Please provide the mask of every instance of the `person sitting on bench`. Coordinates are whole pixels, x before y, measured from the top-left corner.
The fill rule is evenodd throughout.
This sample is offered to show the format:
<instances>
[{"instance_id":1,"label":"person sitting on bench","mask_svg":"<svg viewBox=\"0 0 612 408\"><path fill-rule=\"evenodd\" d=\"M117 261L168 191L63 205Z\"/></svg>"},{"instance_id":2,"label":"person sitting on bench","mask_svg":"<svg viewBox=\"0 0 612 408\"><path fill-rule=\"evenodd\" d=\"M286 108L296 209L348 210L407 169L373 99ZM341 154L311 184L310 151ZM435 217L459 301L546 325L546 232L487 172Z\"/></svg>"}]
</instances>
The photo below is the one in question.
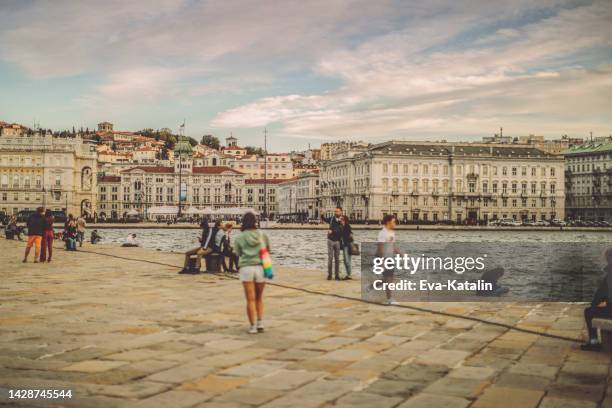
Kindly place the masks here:
<instances>
[{"instance_id":1,"label":"person sitting on bench","mask_svg":"<svg viewBox=\"0 0 612 408\"><path fill-rule=\"evenodd\" d=\"M210 229L207 219L201 223L202 233L200 239L200 246L196 248L191 249L185 253L184 267L181 273L191 273L190 266L190 260L191 256L196 255L196 259L195 270L199 272L201 267L201 261L203 257L213 252L211 245L214 229Z\"/></svg>"},{"instance_id":2,"label":"person sitting on bench","mask_svg":"<svg viewBox=\"0 0 612 408\"><path fill-rule=\"evenodd\" d=\"M604 268L605 274L596 291L590 307L585 309L584 314L589 338L587 342L581 346L581 350L592 351L601 351L603 348L598 338L597 329L593 327L592 322L594 318L612 318L612 247L606 250L605 255L607 264Z\"/></svg>"}]
</instances>

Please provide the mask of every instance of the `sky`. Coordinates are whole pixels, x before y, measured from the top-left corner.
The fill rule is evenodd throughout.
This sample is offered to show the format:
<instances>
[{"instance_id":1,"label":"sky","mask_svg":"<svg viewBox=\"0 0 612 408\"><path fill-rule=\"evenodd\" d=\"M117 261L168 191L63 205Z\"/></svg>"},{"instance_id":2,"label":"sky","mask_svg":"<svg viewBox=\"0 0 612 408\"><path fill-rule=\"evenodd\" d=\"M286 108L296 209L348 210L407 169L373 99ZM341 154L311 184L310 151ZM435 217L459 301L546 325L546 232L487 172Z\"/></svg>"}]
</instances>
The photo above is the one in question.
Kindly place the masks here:
<instances>
[{"instance_id":1,"label":"sky","mask_svg":"<svg viewBox=\"0 0 612 408\"><path fill-rule=\"evenodd\" d=\"M119 131L167 127L176 131L185 120L186 134L197 139L208 133L223 139L233 133L242 145L263 145L263 129L268 128L268 147L272 152L299 149L339 140L377 142L393 139L426 140L478 140L504 129L504 135L589 136L612 135L612 0L591 1L518 0L506 1L351 1L233 1L157 0L55 1L5 0L0 2L0 120L57 129L93 127L100 121L111 121Z\"/></svg>"}]
</instances>

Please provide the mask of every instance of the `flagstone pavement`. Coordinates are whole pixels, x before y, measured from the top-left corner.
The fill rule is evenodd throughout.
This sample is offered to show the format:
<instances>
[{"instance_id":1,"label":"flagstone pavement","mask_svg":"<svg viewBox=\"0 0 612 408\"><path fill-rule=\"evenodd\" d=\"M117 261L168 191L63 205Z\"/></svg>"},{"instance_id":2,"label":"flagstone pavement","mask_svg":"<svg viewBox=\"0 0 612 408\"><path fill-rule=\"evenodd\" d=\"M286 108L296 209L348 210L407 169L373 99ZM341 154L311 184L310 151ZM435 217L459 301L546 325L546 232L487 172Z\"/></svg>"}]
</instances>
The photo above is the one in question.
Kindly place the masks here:
<instances>
[{"instance_id":1,"label":"flagstone pavement","mask_svg":"<svg viewBox=\"0 0 612 408\"><path fill-rule=\"evenodd\" d=\"M83 251L67 252L57 247L52 264L20 263L24 243L0 239L0 406L133 407L322 407L442 407L446 408L527 407L556 408L612 406L609 385L610 359L608 354L581 352L576 342L555 339L470 320L390 306L359 302L359 282L325 281L323 271L276 268L276 283L286 287L268 285L265 290L266 332L248 335L241 284L233 278L208 274L177 275L182 255L142 249L84 245ZM582 306L556 303L538 304L500 303L425 303L413 305L578 339L583 336ZM72 390L72 399L9 399L9 391L20 389ZM340 298L332 294L348 295L356 300Z\"/></svg>"}]
</instances>

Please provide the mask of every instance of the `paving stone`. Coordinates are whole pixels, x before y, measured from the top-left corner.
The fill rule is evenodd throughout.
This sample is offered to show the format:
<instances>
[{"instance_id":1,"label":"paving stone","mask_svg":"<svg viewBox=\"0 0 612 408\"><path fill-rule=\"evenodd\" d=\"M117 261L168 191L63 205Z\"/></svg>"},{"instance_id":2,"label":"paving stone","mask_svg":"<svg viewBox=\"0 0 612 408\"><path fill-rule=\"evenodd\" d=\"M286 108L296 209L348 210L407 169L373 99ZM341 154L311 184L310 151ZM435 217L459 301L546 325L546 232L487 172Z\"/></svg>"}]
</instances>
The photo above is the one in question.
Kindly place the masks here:
<instances>
[{"instance_id":1,"label":"paving stone","mask_svg":"<svg viewBox=\"0 0 612 408\"><path fill-rule=\"evenodd\" d=\"M484 380L492 378L498 371L496 369L487 367L482 367L462 366L452 370L448 373L448 377L453 378L473 379L480 380Z\"/></svg>"},{"instance_id":2,"label":"paving stone","mask_svg":"<svg viewBox=\"0 0 612 408\"><path fill-rule=\"evenodd\" d=\"M559 368L537 363L528 363L522 362L511 366L508 370L509 373L529 376L542 377L549 379L554 379L559 371Z\"/></svg>"},{"instance_id":3,"label":"paving stone","mask_svg":"<svg viewBox=\"0 0 612 408\"><path fill-rule=\"evenodd\" d=\"M207 400L212 397L203 393L190 391L168 391L139 401L131 404L129 408L166 408L170 407L175 408L185 408L192 407L197 404Z\"/></svg>"},{"instance_id":4,"label":"paving stone","mask_svg":"<svg viewBox=\"0 0 612 408\"><path fill-rule=\"evenodd\" d=\"M595 385L583 384L553 383L547 389L547 395L553 397L589 401L596 402L601 400L605 391L605 384L599 384Z\"/></svg>"},{"instance_id":5,"label":"paving stone","mask_svg":"<svg viewBox=\"0 0 612 408\"><path fill-rule=\"evenodd\" d=\"M212 395L219 394L238 387L245 384L249 383L249 379L245 378L227 376L213 375L209 375L200 379L181 385L179 388L180 390L205 392Z\"/></svg>"},{"instance_id":6,"label":"paving stone","mask_svg":"<svg viewBox=\"0 0 612 408\"><path fill-rule=\"evenodd\" d=\"M117 368L126 364L125 362L119 361L95 360L87 360L64 367L62 370L67 371L75 371L87 373L93 373L111 370Z\"/></svg>"},{"instance_id":7,"label":"paving stone","mask_svg":"<svg viewBox=\"0 0 612 408\"><path fill-rule=\"evenodd\" d=\"M282 391L251 387L241 387L243 388L234 389L224 393L220 396L215 398L215 402L234 402L244 404L259 406L284 394Z\"/></svg>"},{"instance_id":8,"label":"paving stone","mask_svg":"<svg viewBox=\"0 0 612 408\"><path fill-rule=\"evenodd\" d=\"M302 408L317 407L331 401L335 400L353 390L360 384L356 381L334 380L319 379L295 390L284 394L280 397L264 405L265 408L293 408L298 407Z\"/></svg>"},{"instance_id":9,"label":"paving stone","mask_svg":"<svg viewBox=\"0 0 612 408\"><path fill-rule=\"evenodd\" d=\"M464 408L471 404L469 400L462 398L443 395L438 395L421 393L408 399L402 404L397 407L400 408Z\"/></svg>"},{"instance_id":10,"label":"paving stone","mask_svg":"<svg viewBox=\"0 0 612 408\"><path fill-rule=\"evenodd\" d=\"M433 382L444 376L449 371L448 367L441 365L425 365L412 363L410 364L400 366L391 371L386 372L383 376L385 379L398 380L414 382Z\"/></svg>"},{"instance_id":11,"label":"paving stone","mask_svg":"<svg viewBox=\"0 0 612 408\"><path fill-rule=\"evenodd\" d=\"M205 376L211 373L214 369L210 365L204 364L200 361L195 361L197 362L188 363L159 372L147 377L148 380L161 382L178 384L193 380L197 378Z\"/></svg>"},{"instance_id":12,"label":"paving stone","mask_svg":"<svg viewBox=\"0 0 612 408\"><path fill-rule=\"evenodd\" d=\"M482 392L485 387L489 385L489 382L484 380L459 378L445 377L428 385L423 391L425 393L440 395L445 395L461 397L469 399L473 399Z\"/></svg>"},{"instance_id":13,"label":"paving stone","mask_svg":"<svg viewBox=\"0 0 612 408\"><path fill-rule=\"evenodd\" d=\"M271 360L258 360L246 363L221 371L220 374L225 375L247 377L261 377L275 372L287 365L287 362Z\"/></svg>"},{"instance_id":14,"label":"paving stone","mask_svg":"<svg viewBox=\"0 0 612 408\"><path fill-rule=\"evenodd\" d=\"M295 389L305 384L313 381L326 375L328 373L322 372L317 372L302 370L288 370L282 369L275 373L253 381L251 382L251 386L257 388L286 391Z\"/></svg>"},{"instance_id":15,"label":"paving stone","mask_svg":"<svg viewBox=\"0 0 612 408\"><path fill-rule=\"evenodd\" d=\"M383 379L379 379L368 386L365 391L369 393L381 395L389 397L396 397L405 398L424 388L424 383L420 382L402 381Z\"/></svg>"},{"instance_id":16,"label":"paving stone","mask_svg":"<svg viewBox=\"0 0 612 408\"><path fill-rule=\"evenodd\" d=\"M538 407L539 408L597 408L597 403L593 402L583 401L579 400L563 399L551 397L546 396L542 401Z\"/></svg>"},{"instance_id":17,"label":"paving stone","mask_svg":"<svg viewBox=\"0 0 612 408\"><path fill-rule=\"evenodd\" d=\"M515 374L509 372L505 372L496 378L496 384L505 387L514 388L518 388L536 390L544 390L551 384L551 380L547 378L543 377L539 377Z\"/></svg>"},{"instance_id":18,"label":"paving stone","mask_svg":"<svg viewBox=\"0 0 612 408\"><path fill-rule=\"evenodd\" d=\"M424 364L445 365L449 367L454 367L459 363L465 360L470 354L469 352L457 350L452 350L432 349L423 353L419 355L416 361L418 363Z\"/></svg>"},{"instance_id":19,"label":"paving stone","mask_svg":"<svg viewBox=\"0 0 612 408\"><path fill-rule=\"evenodd\" d=\"M475 401L471 408L496 408L500 407L500 403L505 408L536 408L544 394L542 391L528 390L495 386L491 386L485 390L483 394Z\"/></svg>"},{"instance_id":20,"label":"paving stone","mask_svg":"<svg viewBox=\"0 0 612 408\"><path fill-rule=\"evenodd\" d=\"M402 402L402 398L396 397L387 397L375 394L371 394L366 392L355 392L357 393L352 393L338 399L333 405L338 407L359 408L369 408L373 407L380 408L392 408Z\"/></svg>"}]
</instances>

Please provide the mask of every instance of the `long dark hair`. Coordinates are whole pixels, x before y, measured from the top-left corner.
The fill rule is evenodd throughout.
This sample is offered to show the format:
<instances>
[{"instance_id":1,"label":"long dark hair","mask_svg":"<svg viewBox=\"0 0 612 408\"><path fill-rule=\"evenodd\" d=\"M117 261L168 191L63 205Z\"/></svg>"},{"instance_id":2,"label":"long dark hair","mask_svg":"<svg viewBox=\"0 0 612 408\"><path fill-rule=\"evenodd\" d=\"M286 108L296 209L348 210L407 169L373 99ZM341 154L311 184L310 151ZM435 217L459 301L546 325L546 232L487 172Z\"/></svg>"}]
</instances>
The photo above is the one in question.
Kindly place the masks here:
<instances>
[{"instance_id":1,"label":"long dark hair","mask_svg":"<svg viewBox=\"0 0 612 408\"><path fill-rule=\"evenodd\" d=\"M257 223L256 216L251 212L247 212L243 217L241 225L241 231L258 229L257 228Z\"/></svg>"}]
</instances>

